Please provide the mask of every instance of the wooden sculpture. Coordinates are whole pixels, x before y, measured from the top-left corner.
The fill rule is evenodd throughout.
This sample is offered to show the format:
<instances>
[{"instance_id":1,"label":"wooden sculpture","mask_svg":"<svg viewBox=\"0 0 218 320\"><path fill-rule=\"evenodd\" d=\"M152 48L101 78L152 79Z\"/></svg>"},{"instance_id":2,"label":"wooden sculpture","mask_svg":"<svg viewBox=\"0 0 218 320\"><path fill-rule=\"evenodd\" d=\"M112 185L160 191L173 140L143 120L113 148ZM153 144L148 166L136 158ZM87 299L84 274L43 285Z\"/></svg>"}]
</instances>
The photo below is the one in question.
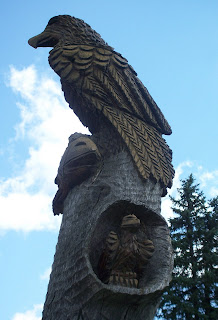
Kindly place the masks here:
<instances>
[{"instance_id":1,"label":"wooden sculpture","mask_svg":"<svg viewBox=\"0 0 218 320\"><path fill-rule=\"evenodd\" d=\"M61 160L55 183L59 186L53 202L54 214L63 213L63 217L46 299L44 307L42 320L132 320L153 320L162 292L169 283L173 266L172 249L167 223L161 215L161 198L172 185L174 170L172 164L172 153L162 136L171 134L171 128L147 90L138 78L136 73L125 58L115 51L84 21L67 15L60 15L51 19L43 32L29 40L29 44L34 47L53 47L49 56L49 64L60 77L65 99L84 125L89 128L91 135L74 134L70 137L68 146Z\"/></svg>"},{"instance_id":2,"label":"wooden sculpture","mask_svg":"<svg viewBox=\"0 0 218 320\"><path fill-rule=\"evenodd\" d=\"M69 137L69 143L63 155L58 169L58 173L55 179L55 182L58 186L58 190L53 200L53 210L54 214L63 213L63 204L66 197L71 189L78 184L82 183L85 180L96 171L100 164L101 156L95 143L88 137L79 133L75 133Z\"/></svg>"},{"instance_id":3,"label":"wooden sculpture","mask_svg":"<svg viewBox=\"0 0 218 320\"><path fill-rule=\"evenodd\" d=\"M146 238L144 233L144 239L139 240L137 236L137 232L141 226L140 220L133 214L131 214L123 217L121 225L121 233L119 238L116 232L111 231L106 240L105 248L99 262L99 278L105 283L129 287L133 287L137 288L139 280L148 261L152 257L154 249L152 241Z\"/></svg>"},{"instance_id":4,"label":"wooden sculpture","mask_svg":"<svg viewBox=\"0 0 218 320\"><path fill-rule=\"evenodd\" d=\"M152 178L162 184L164 194L166 187L171 187L174 171L171 162L171 151L162 136L171 134L171 128L158 107L126 59L116 52L87 24L82 20L66 15L61 15L52 18L42 33L30 39L29 44L35 48L40 47L54 47L50 52L49 61L51 67L60 77L66 100L84 125L88 127L92 134L100 132L103 126L113 126L122 139L131 155L140 175L144 179Z\"/></svg>"}]
</instances>

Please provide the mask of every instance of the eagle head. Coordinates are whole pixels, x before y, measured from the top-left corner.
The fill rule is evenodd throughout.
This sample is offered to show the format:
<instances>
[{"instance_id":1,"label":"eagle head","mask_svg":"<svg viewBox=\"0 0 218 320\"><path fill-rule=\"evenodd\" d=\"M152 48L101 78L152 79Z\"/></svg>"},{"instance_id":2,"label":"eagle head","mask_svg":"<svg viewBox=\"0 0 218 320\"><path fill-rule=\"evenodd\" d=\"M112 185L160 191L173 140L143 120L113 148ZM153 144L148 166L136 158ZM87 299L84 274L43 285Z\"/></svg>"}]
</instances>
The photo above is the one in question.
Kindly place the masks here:
<instances>
[{"instance_id":1,"label":"eagle head","mask_svg":"<svg viewBox=\"0 0 218 320\"><path fill-rule=\"evenodd\" d=\"M97 32L92 29L89 25L82 20L68 15L60 15L54 17L50 19L44 31L38 35L33 37L29 39L28 44L35 48L40 47L60 47L64 45L77 45L75 44L82 45L80 44L87 45L103 46L109 48L110 48Z\"/></svg>"},{"instance_id":2,"label":"eagle head","mask_svg":"<svg viewBox=\"0 0 218 320\"><path fill-rule=\"evenodd\" d=\"M140 220L133 214L129 214L131 215L126 215L122 220L121 227L123 230L127 230L127 229L131 231L132 229L132 231L136 231L138 229L140 225Z\"/></svg>"}]
</instances>

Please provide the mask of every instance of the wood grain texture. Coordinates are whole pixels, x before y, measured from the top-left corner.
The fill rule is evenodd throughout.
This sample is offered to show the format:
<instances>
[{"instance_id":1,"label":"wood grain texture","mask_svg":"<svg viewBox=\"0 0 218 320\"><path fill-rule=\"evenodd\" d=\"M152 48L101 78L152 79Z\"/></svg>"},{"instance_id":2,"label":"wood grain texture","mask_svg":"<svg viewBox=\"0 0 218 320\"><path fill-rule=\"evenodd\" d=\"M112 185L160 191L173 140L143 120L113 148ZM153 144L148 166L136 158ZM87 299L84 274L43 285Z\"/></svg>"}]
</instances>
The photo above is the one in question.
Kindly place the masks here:
<instances>
[{"instance_id":1,"label":"wood grain texture","mask_svg":"<svg viewBox=\"0 0 218 320\"><path fill-rule=\"evenodd\" d=\"M90 178L74 188L69 194L65 201L64 206L63 218L50 279L47 296L43 313L43 320L66 320L79 319L94 320L108 319L118 320L122 319L129 320L149 320L153 319L160 299L162 290L168 285L171 277L172 263L172 249L167 224L160 214L160 203L162 188L159 183L148 180L144 182L139 176L128 152L123 150L106 158L102 167L96 176ZM149 238L153 242L155 250L151 258L146 265L145 271L139 283L139 288L128 288L117 285L107 285L100 281L97 270L99 258L103 250L106 238L111 231L118 234L122 219L125 215L133 212L146 226Z\"/></svg>"}]
</instances>

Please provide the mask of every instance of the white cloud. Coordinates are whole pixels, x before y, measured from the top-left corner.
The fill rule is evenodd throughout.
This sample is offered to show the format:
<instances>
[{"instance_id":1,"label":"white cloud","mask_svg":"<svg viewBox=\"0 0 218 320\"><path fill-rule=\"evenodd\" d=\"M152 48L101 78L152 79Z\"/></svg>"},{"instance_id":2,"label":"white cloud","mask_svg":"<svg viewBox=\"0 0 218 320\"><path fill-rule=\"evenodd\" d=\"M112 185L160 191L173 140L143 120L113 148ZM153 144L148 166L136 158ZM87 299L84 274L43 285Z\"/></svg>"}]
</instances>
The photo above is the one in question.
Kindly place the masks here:
<instances>
[{"instance_id":1,"label":"white cloud","mask_svg":"<svg viewBox=\"0 0 218 320\"><path fill-rule=\"evenodd\" d=\"M183 162L180 164L178 166L175 170L175 176L173 181L173 185L171 189L168 189L168 193L167 196L162 199L161 209L161 213L164 217L167 220L173 217L173 211L171 208L172 204L170 199L169 196L177 197L177 189L181 187L181 177L184 171L188 168L192 167L193 164L189 161L185 161L187 162Z\"/></svg>"},{"instance_id":2,"label":"white cloud","mask_svg":"<svg viewBox=\"0 0 218 320\"><path fill-rule=\"evenodd\" d=\"M43 280L44 280L48 281L51 273L52 268L50 267L46 269L43 274L40 275L40 279Z\"/></svg>"},{"instance_id":3,"label":"white cloud","mask_svg":"<svg viewBox=\"0 0 218 320\"><path fill-rule=\"evenodd\" d=\"M20 111L20 121L16 126L16 133L15 142L22 141L29 144L28 157L23 160L23 164L13 177L1 177L0 192L1 209L0 214L0 230L4 232L11 229L25 231L58 229L60 222L60 218L54 217L52 212L51 205L52 199L56 191L56 188L53 182L56 175L59 162L68 142L68 137L76 131L85 133L89 132L82 125L64 100L60 85L46 76L39 76L34 66L30 66L20 71L11 66L9 81L9 85L15 93L18 93L21 98L22 102L17 104Z\"/></svg>"},{"instance_id":4,"label":"white cloud","mask_svg":"<svg viewBox=\"0 0 218 320\"><path fill-rule=\"evenodd\" d=\"M210 190L210 194L211 198L218 196L218 187L211 187Z\"/></svg>"},{"instance_id":5,"label":"white cloud","mask_svg":"<svg viewBox=\"0 0 218 320\"><path fill-rule=\"evenodd\" d=\"M43 304L37 304L36 306L35 304L32 310L29 310L23 313L17 313L13 316L12 320L41 320L41 315L43 307Z\"/></svg>"},{"instance_id":6,"label":"white cloud","mask_svg":"<svg viewBox=\"0 0 218 320\"><path fill-rule=\"evenodd\" d=\"M204 168L200 167L196 175L200 183L201 188L203 188L207 189L208 196L210 197L214 197L218 195L218 170L211 171L211 172L207 170L205 172Z\"/></svg>"}]
</instances>

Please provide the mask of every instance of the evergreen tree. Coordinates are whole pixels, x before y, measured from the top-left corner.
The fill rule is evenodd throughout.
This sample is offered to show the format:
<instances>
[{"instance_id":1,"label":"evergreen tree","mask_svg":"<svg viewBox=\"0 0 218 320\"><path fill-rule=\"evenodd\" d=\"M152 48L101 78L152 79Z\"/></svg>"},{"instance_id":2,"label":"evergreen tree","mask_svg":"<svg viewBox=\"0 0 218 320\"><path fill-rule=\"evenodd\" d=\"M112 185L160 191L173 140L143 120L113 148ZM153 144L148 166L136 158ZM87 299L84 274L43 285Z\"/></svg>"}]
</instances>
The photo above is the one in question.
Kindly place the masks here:
<instances>
[{"instance_id":1,"label":"evergreen tree","mask_svg":"<svg viewBox=\"0 0 218 320\"><path fill-rule=\"evenodd\" d=\"M210 320L214 319L218 319L217 304L217 288L216 284L217 278L217 254L216 250L217 230L218 196L207 203L204 195L196 184L192 174L186 180L182 180L182 187L178 189L179 197L176 199L171 197L173 211L176 214L174 218L170 219L170 225L172 243L174 250L174 265L173 278L169 287L163 296L158 313L158 318L175 320L180 319L184 320L194 319L199 320L206 319Z\"/></svg>"}]
</instances>

